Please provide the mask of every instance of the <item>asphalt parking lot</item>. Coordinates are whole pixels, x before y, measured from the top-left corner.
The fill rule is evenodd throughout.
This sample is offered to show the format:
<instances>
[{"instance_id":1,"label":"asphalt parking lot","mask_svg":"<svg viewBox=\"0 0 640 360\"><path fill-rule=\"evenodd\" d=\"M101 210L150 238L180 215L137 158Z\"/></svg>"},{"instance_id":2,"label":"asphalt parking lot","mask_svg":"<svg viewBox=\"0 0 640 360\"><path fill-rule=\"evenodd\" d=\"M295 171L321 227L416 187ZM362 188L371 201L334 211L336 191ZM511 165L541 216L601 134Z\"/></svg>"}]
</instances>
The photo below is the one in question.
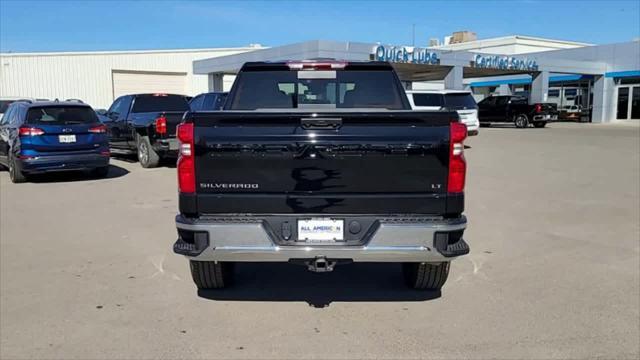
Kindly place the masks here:
<instances>
[{"instance_id":1,"label":"asphalt parking lot","mask_svg":"<svg viewBox=\"0 0 640 360\"><path fill-rule=\"evenodd\" d=\"M343 266L328 274L308 273L305 268L287 264L239 266L236 286L224 291L198 294L191 280L186 259L171 253L175 235L173 219L177 208L175 169L168 167L147 170L132 162L113 159L109 179L89 180L78 174L48 176L27 184L11 185L6 171L0 172L0 316L0 358L325 358L579 358L583 357L638 358L640 354L640 127L554 124L545 129L482 128L479 136L468 140L467 214L471 224L465 235L472 248L471 254L454 262L449 279L440 295L404 289L399 265L360 264Z\"/></svg>"}]
</instances>

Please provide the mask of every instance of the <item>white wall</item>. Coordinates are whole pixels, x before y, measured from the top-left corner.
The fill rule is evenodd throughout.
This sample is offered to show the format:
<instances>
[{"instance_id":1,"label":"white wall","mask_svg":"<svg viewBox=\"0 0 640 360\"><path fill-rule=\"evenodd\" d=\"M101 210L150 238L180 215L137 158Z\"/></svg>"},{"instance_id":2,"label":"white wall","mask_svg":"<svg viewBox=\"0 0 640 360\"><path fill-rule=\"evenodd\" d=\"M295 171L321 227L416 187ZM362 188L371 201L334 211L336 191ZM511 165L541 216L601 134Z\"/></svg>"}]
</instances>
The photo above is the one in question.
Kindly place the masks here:
<instances>
[{"instance_id":1,"label":"white wall","mask_svg":"<svg viewBox=\"0 0 640 360\"><path fill-rule=\"evenodd\" d=\"M193 75L192 70L192 62L196 60L255 50L257 48L227 48L220 49L126 52L64 53L36 54L0 54L0 97L26 97L56 99L79 98L96 108L107 108L113 100L112 70L187 73L187 95L195 95L208 90L207 75Z\"/></svg>"},{"instance_id":2,"label":"white wall","mask_svg":"<svg viewBox=\"0 0 640 360\"><path fill-rule=\"evenodd\" d=\"M223 90L226 91L230 91L231 88L236 78L236 75L224 75L223 78ZM207 75L202 75L205 76Z\"/></svg>"},{"instance_id":3,"label":"white wall","mask_svg":"<svg viewBox=\"0 0 640 360\"><path fill-rule=\"evenodd\" d=\"M550 39L532 37L526 36L515 35L511 36L483 39L474 41L452 44L435 47L435 49L461 51L461 50L480 53L502 55L513 55L564 49L578 48L591 45L590 44Z\"/></svg>"}]
</instances>

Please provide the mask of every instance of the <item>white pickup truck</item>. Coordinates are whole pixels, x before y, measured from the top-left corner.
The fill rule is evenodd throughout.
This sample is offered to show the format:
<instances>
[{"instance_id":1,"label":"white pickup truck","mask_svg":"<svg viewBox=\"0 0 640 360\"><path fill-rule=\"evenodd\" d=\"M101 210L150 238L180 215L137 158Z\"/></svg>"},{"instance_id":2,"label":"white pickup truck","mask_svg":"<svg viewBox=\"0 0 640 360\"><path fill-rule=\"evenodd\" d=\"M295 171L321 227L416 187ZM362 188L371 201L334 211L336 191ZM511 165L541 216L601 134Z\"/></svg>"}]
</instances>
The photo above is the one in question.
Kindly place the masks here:
<instances>
[{"instance_id":1,"label":"white pickup truck","mask_svg":"<svg viewBox=\"0 0 640 360\"><path fill-rule=\"evenodd\" d=\"M458 90L406 90L407 96L413 110L440 110L445 109L453 111L457 111L461 122L467 126L469 136L477 135L480 127L478 116L478 111L476 103L470 91Z\"/></svg>"}]
</instances>

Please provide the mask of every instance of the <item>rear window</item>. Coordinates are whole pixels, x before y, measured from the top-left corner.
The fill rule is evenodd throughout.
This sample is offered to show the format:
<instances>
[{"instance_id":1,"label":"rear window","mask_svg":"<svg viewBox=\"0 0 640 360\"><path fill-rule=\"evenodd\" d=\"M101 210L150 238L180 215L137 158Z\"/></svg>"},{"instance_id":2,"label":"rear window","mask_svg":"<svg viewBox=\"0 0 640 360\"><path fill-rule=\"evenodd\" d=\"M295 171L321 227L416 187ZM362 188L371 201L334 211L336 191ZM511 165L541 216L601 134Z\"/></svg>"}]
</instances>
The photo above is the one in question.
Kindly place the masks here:
<instances>
[{"instance_id":1,"label":"rear window","mask_svg":"<svg viewBox=\"0 0 640 360\"><path fill-rule=\"evenodd\" d=\"M183 112L189 110L189 105L187 100L184 96L176 95L140 95L136 96L132 111L134 113L157 112L170 111L176 111Z\"/></svg>"},{"instance_id":2,"label":"rear window","mask_svg":"<svg viewBox=\"0 0 640 360\"><path fill-rule=\"evenodd\" d=\"M524 97L517 96L512 98L505 97L506 100L505 103L510 99L512 104L528 104L528 98Z\"/></svg>"},{"instance_id":3,"label":"rear window","mask_svg":"<svg viewBox=\"0 0 640 360\"><path fill-rule=\"evenodd\" d=\"M419 94L413 93L414 104L417 106L422 106L439 107L444 106L444 99L442 94Z\"/></svg>"},{"instance_id":4,"label":"rear window","mask_svg":"<svg viewBox=\"0 0 640 360\"><path fill-rule=\"evenodd\" d=\"M472 109L476 108L476 103L473 97L470 93L452 93L448 94L445 94L445 99L446 107L450 109Z\"/></svg>"},{"instance_id":5,"label":"rear window","mask_svg":"<svg viewBox=\"0 0 640 360\"><path fill-rule=\"evenodd\" d=\"M202 107L203 110L218 110L222 109L223 106L227 96L227 93L221 93L219 94L207 94L204 98L203 104Z\"/></svg>"},{"instance_id":6,"label":"rear window","mask_svg":"<svg viewBox=\"0 0 640 360\"><path fill-rule=\"evenodd\" d=\"M94 123L98 122L97 116L92 108L79 106L46 106L44 107L33 107L28 110L26 122L28 124L53 125L68 125L75 124Z\"/></svg>"},{"instance_id":7,"label":"rear window","mask_svg":"<svg viewBox=\"0 0 640 360\"><path fill-rule=\"evenodd\" d=\"M15 101L13 100L2 100L4 101L0 101L0 113L4 113L6 112L9 105Z\"/></svg>"},{"instance_id":8,"label":"rear window","mask_svg":"<svg viewBox=\"0 0 640 360\"><path fill-rule=\"evenodd\" d=\"M232 102L227 104L229 109L234 110L309 108L329 109L334 108L375 108L401 110L406 108L403 100L404 92L397 81L393 72L388 70L323 70L306 71L270 70L268 71L248 71L240 73L232 91Z\"/></svg>"}]
</instances>

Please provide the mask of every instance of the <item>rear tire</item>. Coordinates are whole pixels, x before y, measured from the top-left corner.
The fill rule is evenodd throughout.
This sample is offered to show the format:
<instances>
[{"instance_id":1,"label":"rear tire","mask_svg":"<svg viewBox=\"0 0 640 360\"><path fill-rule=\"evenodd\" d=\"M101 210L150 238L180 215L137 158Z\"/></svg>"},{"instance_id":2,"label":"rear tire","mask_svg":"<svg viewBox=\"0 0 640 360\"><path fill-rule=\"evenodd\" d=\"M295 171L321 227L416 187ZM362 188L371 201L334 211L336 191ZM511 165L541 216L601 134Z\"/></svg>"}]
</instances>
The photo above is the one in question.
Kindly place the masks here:
<instances>
[{"instance_id":1,"label":"rear tire","mask_svg":"<svg viewBox=\"0 0 640 360\"><path fill-rule=\"evenodd\" d=\"M514 120L514 123L517 128L527 128L529 124L529 122L528 117L524 114L520 114L516 116Z\"/></svg>"},{"instance_id":2,"label":"rear tire","mask_svg":"<svg viewBox=\"0 0 640 360\"><path fill-rule=\"evenodd\" d=\"M10 179L13 183L23 183L27 181L27 179L23 172L19 170L18 165L17 167L15 156L12 154L10 154L8 163L9 167L9 171Z\"/></svg>"},{"instance_id":3,"label":"rear tire","mask_svg":"<svg viewBox=\"0 0 640 360\"><path fill-rule=\"evenodd\" d=\"M158 153L152 147L148 136L137 135L136 142L137 149L138 159L140 163L143 168L154 168L158 166L160 162L160 157Z\"/></svg>"},{"instance_id":4,"label":"rear tire","mask_svg":"<svg viewBox=\"0 0 640 360\"><path fill-rule=\"evenodd\" d=\"M545 122L534 122L533 124L535 128L543 128L545 127L547 123Z\"/></svg>"},{"instance_id":5,"label":"rear tire","mask_svg":"<svg viewBox=\"0 0 640 360\"><path fill-rule=\"evenodd\" d=\"M94 169L93 170L91 173L92 176L99 178L103 178L107 176L109 171L109 166L105 166L107 167L101 167Z\"/></svg>"},{"instance_id":6,"label":"rear tire","mask_svg":"<svg viewBox=\"0 0 640 360\"><path fill-rule=\"evenodd\" d=\"M406 284L411 288L418 290L429 290L433 291L440 290L447 280L450 265L449 261L437 264L425 263L403 263L403 272Z\"/></svg>"},{"instance_id":7,"label":"rear tire","mask_svg":"<svg viewBox=\"0 0 640 360\"><path fill-rule=\"evenodd\" d=\"M197 261L190 260L190 267L193 280L197 287L202 290L213 289L219 289L227 287L232 283L234 268L234 264L229 262Z\"/></svg>"}]
</instances>

